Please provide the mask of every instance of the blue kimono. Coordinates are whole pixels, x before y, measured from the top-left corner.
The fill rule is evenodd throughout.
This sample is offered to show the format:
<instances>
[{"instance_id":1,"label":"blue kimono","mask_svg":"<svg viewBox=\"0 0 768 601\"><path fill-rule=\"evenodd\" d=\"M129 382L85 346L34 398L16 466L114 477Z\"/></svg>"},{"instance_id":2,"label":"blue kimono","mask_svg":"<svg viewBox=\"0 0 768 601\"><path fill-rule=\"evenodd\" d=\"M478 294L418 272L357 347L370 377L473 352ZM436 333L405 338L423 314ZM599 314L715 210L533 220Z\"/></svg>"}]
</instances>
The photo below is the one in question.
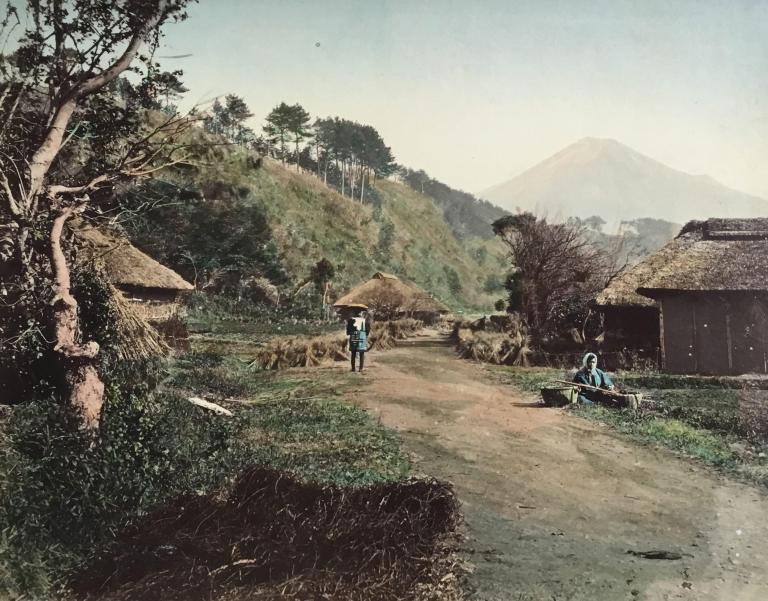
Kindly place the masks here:
<instances>
[{"instance_id":1,"label":"blue kimono","mask_svg":"<svg viewBox=\"0 0 768 601\"><path fill-rule=\"evenodd\" d=\"M366 351L368 347L367 339L370 329L370 325L368 321L360 318L352 318L347 321L346 332L349 337L349 347L351 351Z\"/></svg>"},{"instance_id":2,"label":"blue kimono","mask_svg":"<svg viewBox=\"0 0 768 601\"><path fill-rule=\"evenodd\" d=\"M370 323L365 319L361 317L350 318L347 322L346 332L349 337L349 347L351 354L351 369L355 372L355 367L356 357L359 356L359 371L362 371L364 367L365 353L368 347L367 337L370 331Z\"/></svg>"},{"instance_id":3,"label":"blue kimono","mask_svg":"<svg viewBox=\"0 0 768 601\"><path fill-rule=\"evenodd\" d=\"M613 385L613 383L608 375L603 371L597 368L590 370L586 367L582 367L574 376L573 381L575 383L583 384L609 390ZM584 389L580 389L578 398L579 402L586 404L591 404L602 399L604 395L598 391Z\"/></svg>"}]
</instances>

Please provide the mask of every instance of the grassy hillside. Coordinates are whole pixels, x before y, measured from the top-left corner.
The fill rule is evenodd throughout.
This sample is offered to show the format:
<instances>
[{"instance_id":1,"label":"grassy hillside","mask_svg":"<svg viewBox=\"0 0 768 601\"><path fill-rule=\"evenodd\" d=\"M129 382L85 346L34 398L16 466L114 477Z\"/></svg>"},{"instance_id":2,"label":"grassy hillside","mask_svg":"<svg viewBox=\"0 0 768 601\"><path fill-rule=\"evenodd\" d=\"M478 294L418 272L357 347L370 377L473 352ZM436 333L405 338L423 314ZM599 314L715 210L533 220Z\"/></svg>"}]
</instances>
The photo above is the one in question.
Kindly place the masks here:
<instances>
[{"instance_id":1,"label":"grassy hillside","mask_svg":"<svg viewBox=\"0 0 768 601\"><path fill-rule=\"evenodd\" d=\"M299 277L305 275L317 260L325 256L340 270L336 284L338 293L368 278L376 271L389 271L415 282L454 308L490 309L502 292L487 294L483 289L488 276L504 274L503 248L497 241L476 239L458 240L445 220L442 211L427 197L393 181L377 181L375 188L381 199L380 209L351 200L326 187L315 176L300 174L268 161L263 168L252 175L252 188L255 196L268 211L275 236L289 271ZM382 248L381 238L391 231L391 244ZM476 248L486 248L484 261ZM451 276L452 269L459 277Z\"/></svg>"},{"instance_id":2,"label":"grassy hillside","mask_svg":"<svg viewBox=\"0 0 768 601\"><path fill-rule=\"evenodd\" d=\"M214 206L244 206L259 210L264 214L282 266L295 284L308 276L313 265L324 257L337 268L332 290L337 297L378 271L388 271L415 282L454 309L491 310L495 300L504 296L503 289L490 290L487 283L502 282L508 268L501 243L493 239L470 238L458 239L433 200L401 184L391 181L377 181L371 194L377 199L376 206L343 197L310 173L297 173L295 169L267 159L260 166L243 150L217 148L204 166L171 177L188 190L197 190L202 202ZM152 254L174 266L170 248L174 232L169 231L143 245L141 233L134 231L138 242ZM184 216L177 216L165 222L183 221ZM235 226L230 236L242 235ZM225 252L237 253L236 247Z\"/></svg>"}]
</instances>

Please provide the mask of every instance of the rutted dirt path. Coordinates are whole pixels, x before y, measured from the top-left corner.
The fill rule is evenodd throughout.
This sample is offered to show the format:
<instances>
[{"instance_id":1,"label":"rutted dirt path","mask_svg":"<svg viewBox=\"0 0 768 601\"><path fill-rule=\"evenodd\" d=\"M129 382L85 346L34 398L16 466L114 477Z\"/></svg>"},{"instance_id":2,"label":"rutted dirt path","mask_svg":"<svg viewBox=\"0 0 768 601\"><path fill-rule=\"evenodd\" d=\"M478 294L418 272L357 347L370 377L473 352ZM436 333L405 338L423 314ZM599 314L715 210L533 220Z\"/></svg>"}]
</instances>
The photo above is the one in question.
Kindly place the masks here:
<instances>
[{"instance_id":1,"label":"rutted dirt path","mask_svg":"<svg viewBox=\"0 0 768 601\"><path fill-rule=\"evenodd\" d=\"M386 353L369 353L367 372L352 400L362 403L384 423L399 430L420 472L453 481L462 503L469 533L465 551L475 569L469 578L479 600L610 601L639 600L732 601L768 601L768 497L759 490L727 479L663 450L634 445L603 427L555 410L531 406L536 399L507 386L496 385L481 366L458 359L446 341L433 332ZM683 555L679 560L649 560L629 553L663 549Z\"/></svg>"}]
</instances>

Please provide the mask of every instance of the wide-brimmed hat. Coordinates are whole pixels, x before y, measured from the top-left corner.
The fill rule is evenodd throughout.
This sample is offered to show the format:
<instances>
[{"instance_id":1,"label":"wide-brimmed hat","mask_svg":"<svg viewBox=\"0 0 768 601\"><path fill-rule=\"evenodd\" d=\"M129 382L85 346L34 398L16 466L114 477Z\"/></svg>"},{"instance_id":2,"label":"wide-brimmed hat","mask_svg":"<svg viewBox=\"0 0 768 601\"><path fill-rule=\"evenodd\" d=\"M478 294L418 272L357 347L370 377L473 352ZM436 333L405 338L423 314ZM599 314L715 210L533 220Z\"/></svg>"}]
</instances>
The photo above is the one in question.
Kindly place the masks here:
<instances>
[{"instance_id":1,"label":"wide-brimmed hat","mask_svg":"<svg viewBox=\"0 0 768 601\"><path fill-rule=\"evenodd\" d=\"M355 309L360 309L367 310L368 306L364 304L356 303L353 303L349 304L343 305L344 308Z\"/></svg>"}]
</instances>

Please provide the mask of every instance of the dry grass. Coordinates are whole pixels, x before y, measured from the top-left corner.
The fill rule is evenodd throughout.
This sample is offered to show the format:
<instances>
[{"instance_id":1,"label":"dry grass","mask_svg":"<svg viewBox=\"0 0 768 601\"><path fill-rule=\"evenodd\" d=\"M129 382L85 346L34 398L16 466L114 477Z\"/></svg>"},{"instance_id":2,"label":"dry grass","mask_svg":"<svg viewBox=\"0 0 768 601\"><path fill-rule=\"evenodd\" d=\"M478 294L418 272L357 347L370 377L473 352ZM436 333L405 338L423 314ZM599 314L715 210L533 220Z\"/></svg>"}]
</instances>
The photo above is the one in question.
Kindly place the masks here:
<instances>
[{"instance_id":1,"label":"dry grass","mask_svg":"<svg viewBox=\"0 0 768 601\"><path fill-rule=\"evenodd\" d=\"M348 350L348 337L344 334L335 334L311 338L293 337L275 337L257 352L250 366L271 370L278 370L293 367L310 367L349 359ZM394 347L397 340L402 340L418 332L423 326L422 322L412 319L374 323L369 338L369 349L384 350Z\"/></svg>"},{"instance_id":2,"label":"dry grass","mask_svg":"<svg viewBox=\"0 0 768 601\"><path fill-rule=\"evenodd\" d=\"M131 601L154 599L203 601L245 599L299 599L448 601L460 598L456 577L457 561L449 543L460 521L458 503L450 484L434 480L411 480L354 489L303 483L283 473L256 466L244 472L227 493L181 497L121 534L113 552L79 575L72 584L79 597L91 601Z\"/></svg>"},{"instance_id":3,"label":"dry grass","mask_svg":"<svg viewBox=\"0 0 768 601\"><path fill-rule=\"evenodd\" d=\"M508 316L503 320L492 322L483 319L472 322L466 321L457 321L454 325L453 336L458 354L463 358L500 365L529 366L531 351L530 347L531 339L524 323L514 316Z\"/></svg>"},{"instance_id":4,"label":"dry grass","mask_svg":"<svg viewBox=\"0 0 768 601\"><path fill-rule=\"evenodd\" d=\"M132 361L165 356L170 352L170 348L163 338L161 334L136 312L134 307L125 300L117 289L110 285L110 304L115 316L117 333L117 351L119 359L126 361Z\"/></svg>"}]
</instances>

